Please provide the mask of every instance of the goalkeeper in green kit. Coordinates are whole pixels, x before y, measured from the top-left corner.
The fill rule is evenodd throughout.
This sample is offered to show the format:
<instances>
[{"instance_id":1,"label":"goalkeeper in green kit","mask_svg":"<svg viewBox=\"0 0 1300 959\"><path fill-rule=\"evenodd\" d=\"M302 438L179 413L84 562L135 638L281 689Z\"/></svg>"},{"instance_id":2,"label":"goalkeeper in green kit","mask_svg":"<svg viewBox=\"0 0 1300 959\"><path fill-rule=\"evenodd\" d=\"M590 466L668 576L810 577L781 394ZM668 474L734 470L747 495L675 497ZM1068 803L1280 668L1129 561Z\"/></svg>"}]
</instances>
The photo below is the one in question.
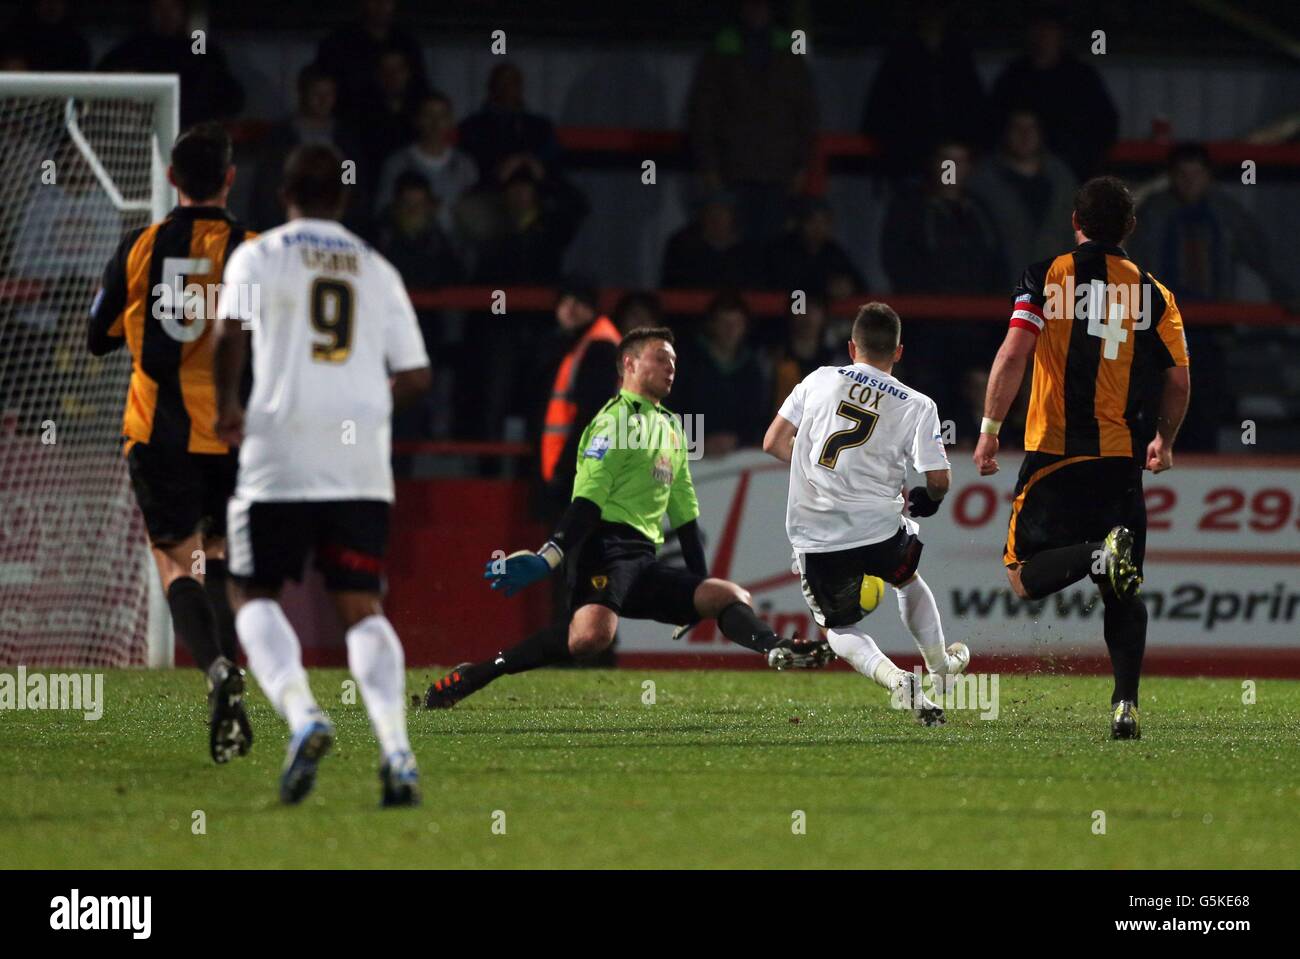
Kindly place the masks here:
<instances>
[{"instance_id":1,"label":"goalkeeper in green kit","mask_svg":"<svg viewBox=\"0 0 1300 959\"><path fill-rule=\"evenodd\" d=\"M581 439L572 501L549 540L535 552L522 551L487 563L485 578L508 597L556 572L568 556L574 576L569 623L549 625L489 661L458 666L430 687L424 700L427 708L448 708L498 677L600 654L612 644L620 618L649 619L682 627L713 617L727 639L763 655L772 668L815 668L834 658L825 639L781 639L754 613L748 592L733 582L709 577L698 525L699 507L689 471L686 444L680 420L660 405L672 389L676 360L672 331L665 328L643 328L630 331L619 344L618 359L623 388L607 403L587 427ZM677 532L686 569L666 564L657 558L665 513Z\"/></svg>"}]
</instances>

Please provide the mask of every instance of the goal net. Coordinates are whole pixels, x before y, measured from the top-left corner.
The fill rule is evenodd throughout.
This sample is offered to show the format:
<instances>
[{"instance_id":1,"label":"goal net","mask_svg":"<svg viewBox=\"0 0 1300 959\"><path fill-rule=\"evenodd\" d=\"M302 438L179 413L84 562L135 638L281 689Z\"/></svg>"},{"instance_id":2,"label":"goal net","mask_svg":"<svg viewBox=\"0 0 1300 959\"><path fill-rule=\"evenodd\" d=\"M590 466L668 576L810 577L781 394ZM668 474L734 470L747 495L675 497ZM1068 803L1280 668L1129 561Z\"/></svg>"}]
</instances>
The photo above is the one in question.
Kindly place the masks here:
<instances>
[{"instance_id":1,"label":"goal net","mask_svg":"<svg viewBox=\"0 0 1300 959\"><path fill-rule=\"evenodd\" d=\"M156 76L0 73L0 665L119 667L170 664L171 631L121 453L121 421L131 362L125 349L99 359L86 349L87 316L105 266L125 232L162 217L173 202L162 159L177 134L177 78Z\"/></svg>"}]
</instances>

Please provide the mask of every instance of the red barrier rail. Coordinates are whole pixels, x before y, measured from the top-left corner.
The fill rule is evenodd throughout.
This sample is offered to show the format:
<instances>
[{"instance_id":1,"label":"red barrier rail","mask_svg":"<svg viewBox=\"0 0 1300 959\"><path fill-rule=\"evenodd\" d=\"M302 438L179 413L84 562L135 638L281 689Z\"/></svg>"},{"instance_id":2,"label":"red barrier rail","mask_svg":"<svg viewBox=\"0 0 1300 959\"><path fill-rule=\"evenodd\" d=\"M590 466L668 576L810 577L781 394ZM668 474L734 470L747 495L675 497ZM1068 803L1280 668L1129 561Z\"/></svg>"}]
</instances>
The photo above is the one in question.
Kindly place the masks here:
<instances>
[{"instance_id":1,"label":"red barrier rail","mask_svg":"<svg viewBox=\"0 0 1300 959\"><path fill-rule=\"evenodd\" d=\"M915 295L882 295L905 319L920 319L1006 323L1009 315L1009 300L1002 297ZM1225 302L1179 304L1187 323L1198 325L1236 325L1260 327L1286 327L1300 322L1300 316L1289 314L1277 304ZM410 293L413 304L420 310L448 309L490 311L496 290L483 285L426 290L414 289ZM506 309L511 312L546 312L555 306L555 291L547 287L506 287L504 291ZM666 313L674 315L703 315L716 292L708 290L666 290L659 293L660 304ZM790 295L777 291L746 291L743 296L756 317L785 316L790 306ZM863 296L834 301L830 308L835 316L853 316L862 302L875 298L870 293ZM600 294L600 308L608 313L627 290L607 287Z\"/></svg>"},{"instance_id":2,"label":"red barrier rail","mask_svg":"<svg viewBox=\"0 0 1300 959\"><path fill-rule=\"evenodd\" d=\"M562 126L556 128L557 141L567 151L590 153L627 154L640 160L651 154L658 155L687 152L686 135L683 131L612 127ZM1256 144L1243 141L1206 141L1205 145L1214 164L1237 165L1246 160L1251 160L1262 166L1300 167L1300 144ZM828 131L817 135L816 151L823 158L870 158L880 155L880 146L871 138L857 133ZM1110 163L1126 165L1159 165L1164 163L1172 144L1162 140L1122 140L1112 147L1107 158ZM272 125L270 121L255 119L241 119L226 124L237 144L252 145L264 138Z\"/></svg>"}]
</instances>

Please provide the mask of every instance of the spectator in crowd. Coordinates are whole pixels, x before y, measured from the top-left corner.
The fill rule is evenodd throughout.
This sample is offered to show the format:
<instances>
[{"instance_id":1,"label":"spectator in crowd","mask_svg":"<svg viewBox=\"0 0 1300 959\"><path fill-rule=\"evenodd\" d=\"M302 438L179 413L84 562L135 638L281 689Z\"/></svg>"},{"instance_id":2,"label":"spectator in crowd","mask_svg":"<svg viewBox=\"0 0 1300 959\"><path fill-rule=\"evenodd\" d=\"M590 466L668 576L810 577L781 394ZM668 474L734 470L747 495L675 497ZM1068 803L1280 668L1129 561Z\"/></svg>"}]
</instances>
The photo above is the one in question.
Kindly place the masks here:
<instances>
[{"instance_id":1,"label":"spectator in crowd","mask_svg":"<svg viewBox=\"0 0 1300 959\"><path fill-rule=\"evenodd\" d=\"M1147 264L1180 301L1219 301L1237 299L1237 267L1246 266L1259 275L1274 300L1290 304L1296 291L1274 264L1264 233L1253 216L1224 189L1216 185L1210 155L1202 144L1189 143L1174 147L1169 156L1169 188L1151 196L1138 210L1137 227L1130 245L1138 261Z\"/></svg>"},{"instance_id":2,"label":"spectator in crowd","mask_svg":"<svg viewBox=\"0 0 1300 959\"><path fill-rule=\"evenodd\" d=\"M645 327L663 327L664 317L659 298L655 293L646 291L632 291L623 295L614 308L611 318L620 332L624 334L634 329Z\"/></svg>"},{"instance_id":3,"label":"spectator in crowd","mask_svg":"<svg viewBox=\"0 0 1300 959\"><path fill-rule=\"evenodd\" d=\"M1137 211L1137 226L1129 246L1136 260L1149 266L1181 304L1237 299L1237 273L1243 265L1258 274L1273 299L1295 309L1295 287L1275 265L1265 236L1254 217L1223 188L1215 184L1213 166L1204 145L1188 143L1173 148L1169 158L1169 187L1147 199ZM1178 441L1187 450L1214 450L1218 444L1218 428L1226 413L1221 397L1229 392L1225 353L1216 329L1190 324L1186 328L1189 355L1196 356L1198 389L1194 390Z\"/></svg>"},{"instance_id":4,"label":"spectator in crowd","mask_svg":"<svg viewBox=\"0 0 1300 959\"><path fill-rule=\"evenodd\" d=\"M1082 181L1095 174L1118 136L1118 111L1098 71L1093 65L1076 58L1067 48L1067 30L1064 16L1057 7L1048 7L1032 18L1027 31L1027 52L1007 65L994 83L992 97L999 115L1004 117L1015 109L1029 109L1039 117L1048 149L1064 160L1076 178Z\"/></svg>"},{"instance_id":5,"label":"spectator in crowd","mask_svg":"<svg viewBox=\"0 0 1300 959\"><path fill-rule=\"evenodd\" d=\"M834 353L828 346L826 339L829 312L827 301L818 295L807 298L805 311L798 313L791 311L787 316L784 342L772 353L773 382L772 401L768 417L773 416L798 383L815 370L834 361Z\"/></svg>"},{"instance_id":6,"label":"spectator in crowd","mask_svg":"<svg viewBox=\"0 0 1300 959\"><path fill-rule=\"evenodd\" d=\"M1037 115L1027 110L1013 110L1007 119L999 150L976 170L969 180L970 194L983 204L999 228L1002 246L1002 262L1006 264L1005 287L1010 291L1019 280L1024 265L1055 255L1074 246L1070 225L1077 182L1067 166L1045 149Z\"/></svg>"},{"instance_id":7,"label":"spectator in crowd","mask_svg":"<svg viewBox=\"0 0 1300 959\"><path fill-rule=\"evenodd\" d=\"M412 95L418 97L429 88L423 53L413 31L395 22L396 0L361 0L358 6L358 19L342 26L321 41L315 62L324 71L334 77L338 85L339 115L353 121L364 118L366 110L383 95L377 85L381 57L386 51L398 50L403 53L409 70Z\"/></svg>"},{"instance_id":8,"label":"spectator in crowd","mask_svg":"<svg viewBox=\"0 0 1300 959\"><path fill-rule=\"evenodd\" d=\"M196 52L196 40L188 29L188 8L186 0L150 0L147 27L132 34L108 52L98 65L98 70L116 72L177 74L181 80L180 121L182 129L203 121L228 118L238 115L243 109L245 97L242 87L229 68L223 50L207 35L203 36L203 52Z\"/></svg>"},{"instance_id":9,"label":"spectator in crowd","mask_svg":"<svg viewBox=\"0 0 1300 959\"><path fill-rule=\"evenodd\" d=\"M621 335L613 322L599 311L597 290L587 278L569 277L560 285L555 308L555 328L537 351L542 374L532 379L551 387L534 434L542 437L540 448L540 474L544 490L543 519L556 521L571 500L580 436L604 404L618 391L620 377L617 367L617 350Z\"/></svg>"},{"instance_id":10,"label":"spectator in crowd","mask_svg":"<svg viewBox=\"0 0 1300 959\"><path fill-rule=\"evenodd\" d=\"M578 191L558 176L547 176L540 162L528 155L518 154L498 167L498 174L503 180L498 226L488 234L481 247L476 270L478 281L490 283L551 285L560 279L564 255L588 212L588 203Z\"/></svg>"},{"instance_id":11,"label":"spectator in crowd","mask_svg":"<svg viewBox=\"0 0 1300 959\"><path fill-rule=\"evenodd\" d=\"M424 175L408 169L398 176L393 188L393 197L385 210L377 236L377 249L394 265L409 288L430 288L458 283L464 279L464 272L458 259L452 242L443 230L438 213L440 202Z\"/></svg>"},{"instance_id":12,"label":"spectator in crowd","mask_svg":"<svg viewBox=\"0 0 1300 959\"><path fill-rule=\"evenodd\" d=\"M767 249L763 283L770 288L787 291L802 290L807 294L839 299L865 292L866 286L862 274L853 263L846 250L833 238L833 215L829 204L821 198L804 198L799 202L795 226L771 243Z\"/></svg>"},{"instance_id":13,"label":"spectator in crowd","mask_svg":"<svg viewBox=\"0 0 1300 959\"><path fill-rule=\"evenodd\" d=\"M737 449L760 445L769 417L767 381L757 356L747 343L750 311L743 299L735 293L719 293L711 304L701 333L681 338L677 373L669 408L681 415L702 417L699 427L688 433L695 438L703 437L703 455L708 456L722 455Z\"/></svg>"},{"instance_id":14,"label":"spectator in crowd","mask_svg":"<svg viewBox=\"0 0 1300 959\"><path fill-rule=\"evenodd\" d=\"M359 165L358 182L370 195L378 185L382 169L389 158L415 137L414 113L423 93L417 85L413 66L408 53L400 47L391 47L380 52L377 62L374 88L370 93L359 126L365 133L365 151L363 163Z\"/></svg>"},{"instance_id":15,"label":"spectator in crowd","mask_svg":"<svg viewBox=\"0 0 1300 959\"><path fill-rule=\"evenodd\" d=\"M541 168L540 179L559 173L555 168L559 152L554 126L546 117L528 112L525 105L523 74L513 63L503 62L494 68L489 77L487 98L482 108L462 121L459 128L459 147L472 158L483 181L490 186L505 181L500 169L507 164L517 165L525 158Z\"/></svg>"},{"instance_id":16,"label":"spectator in crowd","mask_svg":"<svg viewBox=\"0 0 1300 959\"><path fill-rule=\"evenodd\" d=\"M439 223L448 237L455 237L454 211L463 194L478 182L478 172L470 156L450 144L455 127L452 103L444 93L432 92L421 98L416 107L413 122L416 138L414 142L391 156L383 167L376 198L376 213L381 212L393 198L395 185L403 173L414 171L423 176L439 202Z\"/></svg>"},{"instance_id":17,"label":"spectator in crowd","mask_svg":"<svg viewBox=\"0 0 1300 959\"><path fill-rule=\"evenodd\" d=\"M1003 264L996 227L987 211L965 191L972 167L971 149L963 143L951 141L940 144L925 163L925 180L920 184L902 186L889 203L882 234L882 262L895 293L983 294L1004 292L1006 268Z\"/></svg>"},{"instance_id":18,"label":"spectator in crowd","mask_svg":"<svg viewBox=\"0 0 1300 959\"><path fill-rule=\"evenodd\" d=\"M868 93L861 120L861 133L874 139L881 147L883 167L892 175L908 175L923 166L931 150L940 143L954 140L983 146L989 124L989 103L971 52L959 31L952 28L950 0L926 0L918 5L911 29L889 45Z\"/></svg>"},{"instance_id":19,"label":"spectator in crowd","mask_svg":"<svg viewBox=\"0 0 1300 959\"><path fill-rule=\"evenodd\" d=\"M696 165L706 192L713 192L725 185L736 194L743 236L752 243L765 243L783 228L790 198L803 191L815 147L819 111L812 81L803 56L792 53L791 31L775 26L768 0L744 0L739 23L724 28L698 64L689 99L689 137Z\"/></svg>"},{"instance_id":20,"label":"spectator in crowd","mask_svg":"<svg viewBox=\"0 0 1300 959\"><path fill-rule=\"evenodd\" d=\"M670 288L709 288L728 287L743 288L757 280L754 247L741 237L737 224L734 197L724 191L717 191L706 198L699 205L694 219L672 235L666 246L662 269L662 286Z\"/></svg>"},{"instance_id":21,"label":"spectator in crowd","mask_svg":"<svg viewBox=\"0 0 1300 959\"><path fill-rule=\"evenodd\" d=\"M27 69L38 71L82 72L91 69L91 49L73 17L67 0L29 0L3 31L5 49L20 53Z\"/></svg>"},{"instance_id":22,"label":"spectator in crowd","mask_svg":"<svg viewBox=\"0 0 1300 959\"><path fill-rule=\"evenodd\" d=\"M345 158L355 159L361 154L360 139L354 127L336 115L336 80L313 64L299 71L297 82L297 105L295 113L273 125L264 139L257 163L252 196L251 225L258 230L266 230L284 222L284 214L278 195L285 161L294 148L302 144L326 143L335 146ZM348 218L349 225L354 222L355 202Z\"/></svg>"}]
</instances>

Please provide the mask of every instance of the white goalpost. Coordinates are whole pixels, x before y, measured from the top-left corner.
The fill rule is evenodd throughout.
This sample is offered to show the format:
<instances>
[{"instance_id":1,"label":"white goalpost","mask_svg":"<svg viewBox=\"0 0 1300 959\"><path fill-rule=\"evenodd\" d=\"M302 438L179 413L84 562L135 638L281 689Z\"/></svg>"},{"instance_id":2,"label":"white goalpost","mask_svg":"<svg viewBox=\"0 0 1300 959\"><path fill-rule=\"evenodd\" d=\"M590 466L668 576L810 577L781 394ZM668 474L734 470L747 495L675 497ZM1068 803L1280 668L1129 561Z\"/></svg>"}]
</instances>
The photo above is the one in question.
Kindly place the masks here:
<instances>
[{"instance_id":1,"label":"white goalpost","mask_svg":"<svg viewBox=\"0 0 1300 959\"><path fill-rule=\"evenodd\" d=\"M125 349L97 359L86 348L86 319L105 266L127 231L162 218L174 204L174 193L165 179L166 160L179 126L179 80L171 75L0 73L0 665L169 666L174 662L171 623L130 487L120 436L131 361Z\"/></svg>"}]
</instances>

